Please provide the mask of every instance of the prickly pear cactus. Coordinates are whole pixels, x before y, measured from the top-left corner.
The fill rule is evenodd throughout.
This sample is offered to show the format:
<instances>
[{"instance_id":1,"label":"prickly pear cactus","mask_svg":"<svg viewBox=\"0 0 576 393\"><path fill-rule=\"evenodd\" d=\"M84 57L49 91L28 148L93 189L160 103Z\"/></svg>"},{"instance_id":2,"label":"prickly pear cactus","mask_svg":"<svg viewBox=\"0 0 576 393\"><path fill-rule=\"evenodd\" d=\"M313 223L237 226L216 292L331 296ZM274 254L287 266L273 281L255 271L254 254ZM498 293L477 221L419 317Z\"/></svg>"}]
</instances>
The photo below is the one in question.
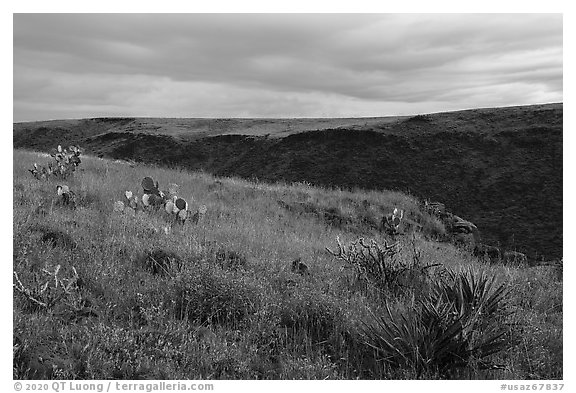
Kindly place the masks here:
<instances>
[{"instance_id":1,"label":"prickly pear cactus","mask_svg":"<svg viewBox=\"0 0 576 393\"><path fill-rule=\"evenodd\" d=\"M175 202L174 203L178 210L186 210L188 205L187 206L187 202L182 198L176 198Z\"/></svg>"},{"instance_id":2,"label":"prickly pear cactus","mask_svg":"<svg viewBox=\"0 0 576 393\"><path fill-rule=\"evenodd\" d=\"M124 193L125 200L114 203L114 211L121 213L125 212L129 209L147 211L159 211L164 210L170 219L174 223L184 224L191 214L187 200L177 195L179 191L179 186L174 183L169 184L167 191L160 191L159 187L159 183L148 175L141 180L141 184L143 191L140 202L137 196L130 191ZM194 215L196 224L205 213L207 209L205 205L201 205Z\"/></svg>"},{"instance_id":3,"label":"prickly pear cactus","mask_svg":"<svg viewBox=\"0 0 576 393\"><path fill-rule=\"evenodd\" d=\"M149 201L150 195L151 194L144 194L142 197L142 201L143 205L147 208L151 206Z\"/></svg>"},{"instance_id":4,"label":"prickly pear cactus","mask_svg":"<svg viewBox=\"0 0 576 393\"><path fill-rule=\"evenodd\" d=\"M177 214L177 218L180 222L184 223L188 216L188 211L184 209L182 210L180 210Z\"/></svg>"},{"instance_id":5,"label":"prickly pear cactus","mask_svg":"<svg viewBox=\"0 0 576 393\"><path fill-rule=\"evenodd\" d=\"M58 204L75 208L76 206L76 196L74 192L70 190L68 186L66 185L59 185L55 188L57 189L58 203Z\"/></svg>"},{"instance_id":6,"label":"prickly pear cactus","mask_svg":"<svg viewBox=\"0 0 576 393\"><path fill-rule=\"evenodd\" d=\"M142 207L140 203L139 202L139 198L130 191L125 191L125 202L124 200L125 209L127 208L131 209L135 212L139 211Z\"/></svg>"},{"instance_id":7,"label":"prickly pear cactus","mask_svg":"<svg viewBox=\"0 0 576 393\"><path fill-rule=\"evenodd\" d=\"M32 169L29 170L36 179L46 179L51 176L52 176L64 179L71 175L75 172L76 168L81 162L80 158L81 150L79 147L74 146L70 146L69 149L63 149L60 145L52 152L51 156L54 160L54 162L50 162L44 167L40 167L35 163Z\"/></svg>"},{"instance_id":8,"label":"prickly pear cactus","mask_svg":"<svg viewBox=\"0 0 576 393\"><path fill-rule=\"evenodd\" d=\"M144 193L145 194L154 195L159 197L164 200L164 192L163 192L159 190L159 185L157 181L155 182L152 178L147 176L148 177L144 177L141 183ZM149 202L151 202L150 199Z\"/></svg>"},{"instance_id":9,"label":"prickly pear cactus","mask_svg":"<svg viewBox=\"0 0 576 393\"><path fill-rule=\"evenodd\" d=\"M149 205L153 207L161 207L164 203L165 202L163 198L159 195L153 194L149 194L148 201Z\"/></svg>"},{"instance_id":10,"label":"prickly pear cactus","mask_svg":"<svg viewBox=\"0 0 576 393\"><path fill-rule=\"evenodd\" d=\"M130 201L130 208L135 209L133 210L138 210L139 205L138 201L138 197L136 196L134 196Z\"/></svg>"},{"instance_id":11,"label":"prickly pear cactus","mask_svg":"<svg viewBox=\"0 0 576 393\"><path fill-rule=\"evenodd\" d=\"M144 177L141 183L144 192L150 194L154 192L155 186L154 180L150 177Z\"/></svg>"},{"instance_id":12,"label":"prickly pear cactus","mask_svg":"<svg viewBox=\"0 0 576 393\"><path fill-rule=\"evenodd\" d=\"M395 208L393 213L392 220L392 224L393 224L395 229L397 230L402 220L404 215L404 211L403 210L399 210L396 208Z\"/></svg>"},{"instance_id":13,"label":"prickly pear cactus","mask_svg":"<svg viewBox=\"0 0 576 393\"><path fill-rule=\"evenodd\" d=\"M173 214L175 206L173 202L171 201L167 201L165 205L165 211L169 214Z\"/></svg>"},{"instance_id":14,"label":"prickly pear cactus","mask_svg":"<svg viewBox=\"0 0 576 393\"><path fill-rule=\"evenodd\" d=\"M384 216L382 222L383 229L390 235L395 235L399 233L399 229L404 215L404 211L397 209L396 207L392 213Z\"/></svg>"},{"instance_id":15,"label":"prickly pear cactus","mask_svg":"<svg viewBox=\"0 0 576 393\"><path fill-rule=\"evenodd\" d=\"M130 190L124 192L124 201L116 201L113 206L113 210L118 213L128 212L131 211L135 214L139 211L143 210L143 206L140 202L138 196L134 195Z\"/></svg>"}]
</instances>

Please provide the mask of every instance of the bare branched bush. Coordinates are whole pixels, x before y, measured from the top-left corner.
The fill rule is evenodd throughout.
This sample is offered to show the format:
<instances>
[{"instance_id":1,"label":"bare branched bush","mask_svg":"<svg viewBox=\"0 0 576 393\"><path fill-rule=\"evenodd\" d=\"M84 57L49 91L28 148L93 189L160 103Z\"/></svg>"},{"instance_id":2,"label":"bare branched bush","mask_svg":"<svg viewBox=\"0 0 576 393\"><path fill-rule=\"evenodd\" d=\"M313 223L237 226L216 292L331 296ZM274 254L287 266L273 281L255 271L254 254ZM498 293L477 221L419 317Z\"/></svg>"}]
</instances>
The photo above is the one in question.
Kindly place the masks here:
<instances>
[{"instance_id":1,"label":"bare branched bush","mask_svg":"<svg viewBox=\"0 0 576 393\"><path fill-rule=\"evenodd\" d=\"M45 275L44 277L35 277L35 282L27 287L22 282L17 272L13 271L14 281L13 288L25 298L34 309L50 309L60 302L67 299L75 302L78 298L76 291L79 278L76 268L72 267L72 277L64 277L60 274L61 266L58 264L52 273L46 269L42 269L41 273Z\"/></svg>"},{"instance_id":2,"label":"bare branched bush","mask_svg":"<svg viewBox=\"0 0 576 393\"><path fill-rule=\"evenodd\" d=\"M385 239L384 244L380 244L374 240L367 241L363 238L350 242L347 246L342 245L341 240L337 237L338 250L333 251L328 248L325 249L332 255L345 263L344 268L350 268L354 269L356 279L372 285L379 289L395 289L404 286L405 279L403 278L417 274L423 274L428 269L439 264L422 266L420 258L413 258L407 261L398 257L399 249L398 243L389 244Z\"/></svg>"}]
</instances>

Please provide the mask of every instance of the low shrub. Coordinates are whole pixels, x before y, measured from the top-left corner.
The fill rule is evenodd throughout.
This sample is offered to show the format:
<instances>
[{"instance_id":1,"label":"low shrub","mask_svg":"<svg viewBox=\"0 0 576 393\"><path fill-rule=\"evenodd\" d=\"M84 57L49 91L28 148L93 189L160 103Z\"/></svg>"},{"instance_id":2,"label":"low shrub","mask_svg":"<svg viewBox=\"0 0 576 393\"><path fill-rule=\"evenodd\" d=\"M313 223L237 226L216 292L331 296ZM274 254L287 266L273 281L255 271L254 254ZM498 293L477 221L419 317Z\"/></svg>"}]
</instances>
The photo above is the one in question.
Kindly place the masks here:
<instances>
[{"instance_id":1,"label":"low shrub","mask_svg":"<svg viewBox=\"0 0 576 393\"><path fill-rule=\"evenodd\" d=\"M233 270L241 268L245 268L247 265L247 261L246 257L239 253L233 250L229 250L223 247L221 247L216 250L214 258L217 264L224 269L229 269Z\"/></svg>"},{"instance_id":2,"label":"low shrub","mask_svg":"<svg viewBox=\"0 0 576 393\"><path fill-rule=\"evenodd\" d=\"M338 300L313 288L301 287L295 287L293 290L285 292L279 307L280 326L288 329L291 334L297 336L302 336L314 343L324 342L334 335L343 318L341 309L338 303Z\"/></svg>"},{"instance_id":3,"label":"low shrub","mask_svg":"<svg viewBox=\"0 0 576 393\"><path fill-rule=\"evenodd\" d=\"M173 272L181 269L182 265L182 260L178 254L159 248L146 251L136 259L137 264L147 271L154 275L159 275L163 276L167 275L171 276Z\"/></svg>"},{"instance_id":4,"label":"low shrub","mask_svg":"<svg viewBox=\"0 0 576 393\"><path fill-rule=\"evenodd\" d=\"M41 236L41 241L50 245L53 247L60 247L66 249L74 249L78 246L71 236L64 232L56 230L50 230L46 232Z\"/></svg>"},{"instance_id":5,"label":"low shrub","mask_svg":"<svg viewBox=\"0 0 576 393\"><path fill-rule=\"evenodd\" d=\"M191 322L200 324L207 323L231 326L239 326L250 315L255 312L260 301L257 288L245 278L240 278L222 271L216 271L209 268L201 267L195 271L189 271L178 276L172 284L171 295L174 301L174 309L176 318L189 320Z\"/></svg>"}]
</instances>

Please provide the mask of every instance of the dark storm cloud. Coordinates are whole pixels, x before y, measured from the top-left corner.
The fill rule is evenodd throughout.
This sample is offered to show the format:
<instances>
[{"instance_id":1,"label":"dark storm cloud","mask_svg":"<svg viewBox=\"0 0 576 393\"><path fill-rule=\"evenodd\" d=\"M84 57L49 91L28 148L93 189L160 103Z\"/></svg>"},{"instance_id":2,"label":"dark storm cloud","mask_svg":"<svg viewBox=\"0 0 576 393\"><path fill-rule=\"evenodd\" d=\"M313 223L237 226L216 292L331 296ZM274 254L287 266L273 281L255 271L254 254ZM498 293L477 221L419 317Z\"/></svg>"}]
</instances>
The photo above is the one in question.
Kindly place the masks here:
<instances>
[{"instance_id":1,"label":"dark storm cloud","mask_svg":"<svg viewBox=\"0 0 576 393\"><path fill-rule=\"evenodd\" d=\"M506 15L330 14L194 14L15 14L14 19L14 120L29 120L37 117L36 113L51 117L78 117L105 114L172 116L333 116L381 115L456 109L466 107L524 104L562 100L562 15Z\"/></svg>"}]
</instances>

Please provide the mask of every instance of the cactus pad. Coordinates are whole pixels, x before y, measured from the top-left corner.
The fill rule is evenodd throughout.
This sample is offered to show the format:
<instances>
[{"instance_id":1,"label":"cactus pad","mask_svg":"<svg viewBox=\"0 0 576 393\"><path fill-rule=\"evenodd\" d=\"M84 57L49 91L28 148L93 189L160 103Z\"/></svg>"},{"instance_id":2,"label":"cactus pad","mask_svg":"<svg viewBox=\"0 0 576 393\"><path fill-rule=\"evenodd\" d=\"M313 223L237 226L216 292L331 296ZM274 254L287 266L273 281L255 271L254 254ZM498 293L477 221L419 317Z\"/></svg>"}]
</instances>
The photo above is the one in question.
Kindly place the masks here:
<instances>
[{"instance_id":1,"label":"cactus pad","mask_svg":"<svg viewBox=\"0 0 576 393\"><path fill-rule=\"evenodd\" d=\"M142 197L142 201L143 205L147 207L150 206L150 202L149 201L150 194L144 194Z\"/></svg>"},{"instance_id":2,"label":"cactus pad","mask_svg":"<svg viewBox=\"0 0 576 393\"><path fill-rule=\"evenodd\" d=\"M153 179L150 177L144 177L141 184L145 192L151 192L155 190L156 188Z\"/></svg>"},{"instance_id":3,"label":"cactus pad","mask_svg":"<svg viewBox=\"0 0 576 393\"><path fill-rule=\"evenodd\" d=\"M165 205L165 209L167 213L172 214L173 212L174 207L174 203L171 201L167 201Z\"/></svg>"},{"instance_id":4,"label":"cactus pad","mask_svg":"<svg viewBox=\"0 0 576 393\"><path fill-rule=\"evenodd\" d=\"M58 185L57 188L57 193L60 197L62 195L70 192L69 187L67 185L63 185L63 186Z\"/></svg>"},{"instance_id":5,"label":"cactus pad","mask_svg":"<svg viewBox=\"0 0 576 393\"><path fill-rule=\"evenodd\" d=\"M133 194L131 191L126 191L125 193L126 199L130 200L132 198Z\"/></svg>"},{"instance_id":6,"label":"cactus pad","mask_svg":"<svg viewBox=\"0 0 576 393\"><path fill-rule=\"evenodd\" d=\"M188 215L188 211L186 210L180 210L177 215L178 219L185 221Z\"/></svg>"},{"instance_id":7,"label":"cactus pad","mask_svg":"<svg viewBox=\"0 0 576 393\"><path fill-rule=\"evenodd\" d=\"M150 205L155 206L159 206L163 204L164 200L163 198L155 194L150 194L149 198L148 196L148 201Z\"/></svg>"},{"instance_id":8,"label":"cactus pad","mask_svg":"<svg viewBox=\"0 0 576 393\"><path fill-rule=\"evenodd\" d=\"M180 198L177 198L175 201L175 203L176 207L180 210L186 210L187 208L187 203L184 199Z\"/></svg>"}]
</instances>

